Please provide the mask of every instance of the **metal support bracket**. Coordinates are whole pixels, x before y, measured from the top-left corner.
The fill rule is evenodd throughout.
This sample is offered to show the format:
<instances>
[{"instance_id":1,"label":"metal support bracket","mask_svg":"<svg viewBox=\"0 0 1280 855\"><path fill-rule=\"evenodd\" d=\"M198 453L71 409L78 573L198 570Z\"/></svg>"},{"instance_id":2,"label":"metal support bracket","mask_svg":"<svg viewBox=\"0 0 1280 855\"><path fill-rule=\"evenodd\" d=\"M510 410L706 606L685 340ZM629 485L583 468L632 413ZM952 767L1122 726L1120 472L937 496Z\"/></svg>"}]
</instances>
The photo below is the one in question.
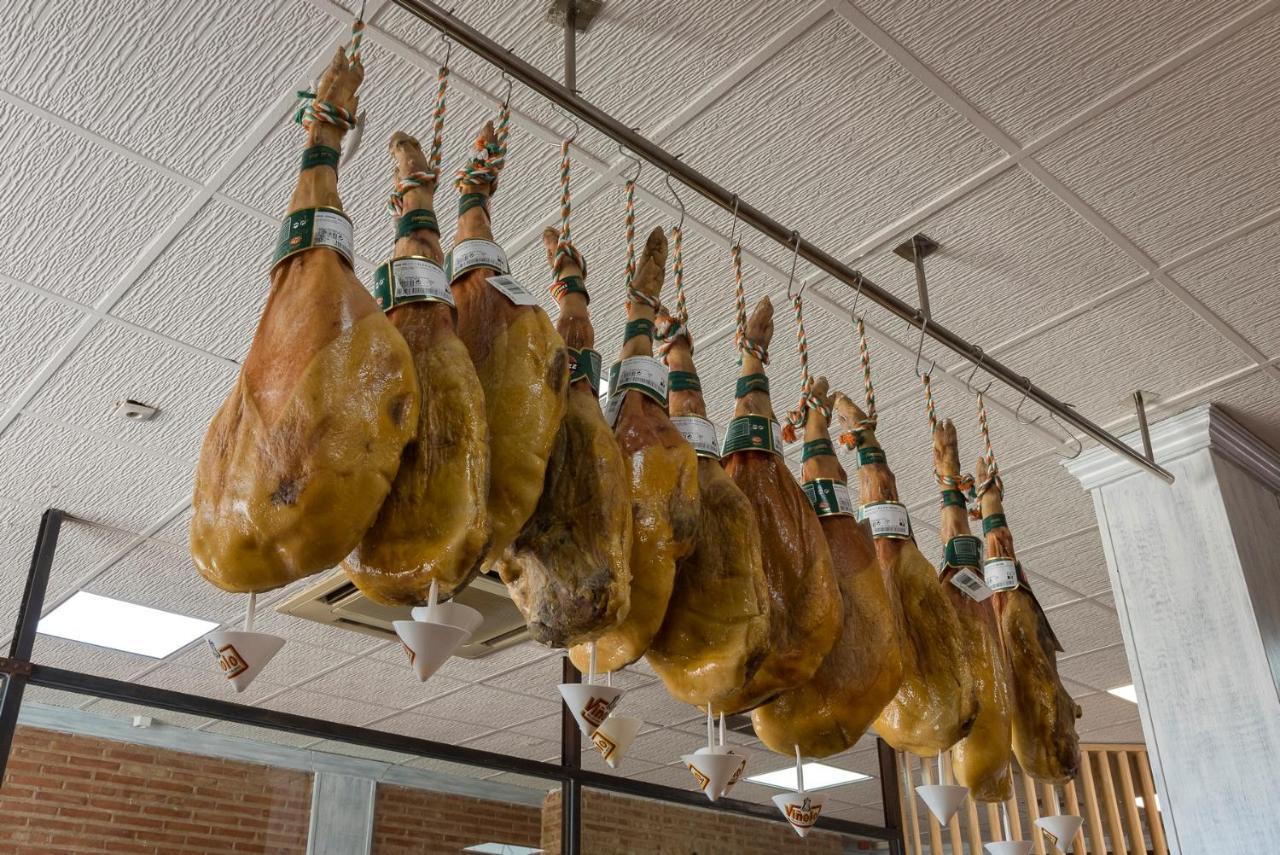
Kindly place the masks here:
<instances>
[{"instance_id":1,"label":"metal support bracket","mask_svg":"<svg viewBox=\"0 0 1280 855\"><path fill-rule=\"evenodd\" d=\"M0 673L12 676L17 675L26 677L30 677L32 673L32 663L28 661L4 657L0 657Z\"/></svg>"},{"instance_id":2,"label":"metal support bracket","mask_svg":"<svg viewBox=\"0 0 1280 855\"><path fill-rule=\"evenodd\" d=\"M932 318L923 260L940 248L937 242L923 234L916 234L910 239L900 244L892 250L895 254L913 264L915 271L919 310L922 320L928 321Z\"/></svg>"},{"instance_id":3,"label":"metal support bracket","mask_svg":"<svg viewBox=\"0 0 1280 855\"><path fill-rule=\"evenodd\" d=\"M561 28L571 21L574 29L578 32L583 33L587 32L598 16L603 6L603 0L554 0L546 14L546 20Z\"/></svg>"},{"instance_id":4,"label":"metal support bracket","mask_svg":"<svg viewBox=\"0 0 1280 855\"><path fill-rule=\"evenodd\" d=\"M1146 459L1154 463L1154 457L1146 411L1146 404L1143 390L1134 390L1133 397L1138 423L1139 431L1143 449L1143 453Z\"/></svg>"}]
</instances>

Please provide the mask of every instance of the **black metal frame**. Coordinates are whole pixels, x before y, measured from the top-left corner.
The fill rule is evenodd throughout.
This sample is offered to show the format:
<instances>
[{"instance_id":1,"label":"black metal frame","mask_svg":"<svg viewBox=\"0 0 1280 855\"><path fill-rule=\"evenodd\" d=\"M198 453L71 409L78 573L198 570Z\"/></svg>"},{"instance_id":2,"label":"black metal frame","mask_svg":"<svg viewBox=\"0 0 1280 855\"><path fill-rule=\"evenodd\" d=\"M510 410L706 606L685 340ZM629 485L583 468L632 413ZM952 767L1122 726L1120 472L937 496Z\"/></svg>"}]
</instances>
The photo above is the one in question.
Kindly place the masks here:
<instances>
[{"instance_id":1,"label":"black metal frame","mask_svg":"<svg viewBox=\"0 0 1280 855\"><path fill-rule=\"evenodd\" d=\"M562 851L571 855L581 853L581 795L583 787L783 823L784 819L771 806L723 798L711 806L701 793L593 772L581 768L581 734L569 710L562 704L561 762L557 765L512 756L173 691L32 663L31 658L61 524L67 515L52 507L43 515L8 656L0 659L0 672L5 678L0 703L0 783L7 765L24 692L28 684L212 718L489 769L517 773L561 782L562 789ZM880 741L879 756L886 817L885 827L828 818L820 819L817 827L839 833L887 841L895 855L903 852L896 754ZM580 674L565 657L563 681L579 682Z\"/></svg>"}]
</instances>

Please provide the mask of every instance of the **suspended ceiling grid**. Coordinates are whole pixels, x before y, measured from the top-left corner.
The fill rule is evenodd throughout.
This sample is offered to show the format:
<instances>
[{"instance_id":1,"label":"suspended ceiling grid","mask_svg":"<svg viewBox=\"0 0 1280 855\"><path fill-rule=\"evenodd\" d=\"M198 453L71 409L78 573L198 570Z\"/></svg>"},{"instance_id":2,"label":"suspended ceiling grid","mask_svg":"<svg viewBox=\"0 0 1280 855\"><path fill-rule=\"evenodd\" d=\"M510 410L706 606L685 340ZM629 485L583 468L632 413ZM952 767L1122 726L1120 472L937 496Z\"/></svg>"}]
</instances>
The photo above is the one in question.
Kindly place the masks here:
<instances>
[{"instance_id":1,"label":"suspended ceiling grid","mask_svg":"<svg viewBox=\"0 0 1280 855\"><path fill-rule=\"evenodd\" d=\"M1158 414L1217 400L1272 443L1280 442L1280 317L1274 287L1280 179L1269 143L1277 112L1277 3L1077 3L1031 8L1019 3L610 3L578 51L583 94L914 303L912 271L887 248L918 230L944 245L928 262L934 315L1114 430L1131 428L1126 394L1139 387L1155 393ZM10 622L41 507L57 505L100 525L70 525L60 549L51 604L80 588L234 624L242 603L195 580L184 549L190 478L203 429L245 354L264 295L270 245L295 173L300 133L290 121L294 91L314 79L350 26L347 10L323 0L280 0L269 4L183 5L162 16L138 6L46 2L19 12L0 75L1 201L0 285L10 298L0 363L0 480L4 525L3 619ZM264 625L292 640L246 697L251 702L549 759L554 751L556 656L529 645L476 662L459 662L423 687L407 682L394 649L273 614ZM1089 501L1057 465L1064 431L1007 389L992 389L992 427L1020 552L1068 652L1062 669L1086 712L1080 728L1086 740L1140 739L1135 708L1101 691L1130 681ZM391 172L381 146L394 128L425 132L441 42L417 20L376 0L368 5L365 146L341 176L344 202L355 220L362 276L389 250L390 227L381 211ZM495 229L525 282L546 282L539 232L557 220L556 144L572 123L518 89L509 165L494 203ZM924 544L935 534L928 440L915 368L918 335L866 304L884 444ZM600 351L616 352L622 323L621 175L632 168L607 141L583 128L574 160L574 234L589 262ZM733 304L727 249L731 218L684 193L690 312L712 415L722 422L731 409ZM41 638L37 659L128 680L222 696L200 650L185 650L163 662ZM848 316L855 294L801 267L814 369L857 398L862 383ZM683 785L673 757L697 743L696 714L668 700L642 665L632 677L653 733L640 739L627 773ZM778 312L771 373L778 411L791 407L799 382L792 320L783 296L790 254L747 231L747 293L772 295ZM541 2L471 2L458 14L554 75L561 36L541 22ZM444 162L453 165L503 89L496 71L455 50ZM940 412L958 420L966 459L979 451L966 367L926 341ZM677 209L657 174L641 174L639 229L671 225ZM841 790L841 816L872 821L879 784ZM128 424L110 411L125 396L160 406L156 422ZM440 194L442 229L452 231L451 193ZM839 765L875 764L865 750L837 759Z\"/></svg>"}]
</instances>

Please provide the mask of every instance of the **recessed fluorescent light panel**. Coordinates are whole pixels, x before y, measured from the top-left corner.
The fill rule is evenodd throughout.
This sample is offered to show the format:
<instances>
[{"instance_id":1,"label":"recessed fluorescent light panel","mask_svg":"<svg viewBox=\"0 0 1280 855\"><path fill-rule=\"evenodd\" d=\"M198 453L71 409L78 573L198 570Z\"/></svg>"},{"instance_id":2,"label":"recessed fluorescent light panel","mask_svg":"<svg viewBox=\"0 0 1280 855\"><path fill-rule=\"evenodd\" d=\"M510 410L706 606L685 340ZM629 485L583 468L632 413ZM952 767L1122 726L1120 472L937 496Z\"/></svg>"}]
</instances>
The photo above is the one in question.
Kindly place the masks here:
<instances>
[{"instance_id":1,"label":"recessed fluorescent light panel","mask_svg":"<svg viewBox=\"0 0 1280 855\"><path fill-rule=\"evenodd\" d=\"M807 762L802 765L806 791L813 791L868 780L871 776L856 772L839 768L816 762ZM775 771L748 776L746 780L785 790L794 791L798 788L795 766L791 765Z\"/></svg>"},{"instance_id":2,"label":"recessed fluorescent light panel","mask_svg":"<svg viewBox=\"0 0 1280 855\"><path fill-rule=\"evenodd\" d=\"M1132 683L1128 685L1111 688L1107 691L1112 695L1132 703L1137 704L1136 688Z\"/></svg>"},{"instance_id":3,"label":"recessed fluorescent light panel","mask_svg":"<svg viewBox=\"0 0 1280 855\"><path fill-rule=\"evenodd\" d=\"M215 623L80 591L39 621L38 633L155 658L163 658L217 627Z\"/></svg>"}]
</instances>

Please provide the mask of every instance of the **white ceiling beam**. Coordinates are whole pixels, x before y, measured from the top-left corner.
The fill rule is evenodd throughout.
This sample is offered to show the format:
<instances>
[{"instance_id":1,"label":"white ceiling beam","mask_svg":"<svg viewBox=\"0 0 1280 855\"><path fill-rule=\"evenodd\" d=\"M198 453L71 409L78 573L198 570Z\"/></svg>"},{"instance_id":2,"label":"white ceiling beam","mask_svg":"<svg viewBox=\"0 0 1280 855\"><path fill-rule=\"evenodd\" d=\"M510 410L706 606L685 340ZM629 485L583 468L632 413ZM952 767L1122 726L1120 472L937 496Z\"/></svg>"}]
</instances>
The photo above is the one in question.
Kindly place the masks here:
<instances>
[{"instance_id":1,"label":"white ceiling beam","mask_svg":"<svg viewBox=\"0 0 1280 855\"><path fill-rule=\"evenodd\" d=\"M989 118L849 0L831 0L833 10L840 14L873 44L1010 157L1080 217L1146 271L1148 275L1216 331L1256 365L1265 365L1267 356L1165 271L1127 235L1048 170L1021 144ZM1268 0L1176 55L1177 62L1156 67L1140 76L1141 80L1114 93L1115 102L1105 99L1107 109L1202 54L1232 34L1280 8L1280 1ZM1088 121L1101 106L1096 105L1080 113L1080 121ZM1280 369L1268 365L1265 370L1280 379Z\"/></svg>"}]
</instances>

